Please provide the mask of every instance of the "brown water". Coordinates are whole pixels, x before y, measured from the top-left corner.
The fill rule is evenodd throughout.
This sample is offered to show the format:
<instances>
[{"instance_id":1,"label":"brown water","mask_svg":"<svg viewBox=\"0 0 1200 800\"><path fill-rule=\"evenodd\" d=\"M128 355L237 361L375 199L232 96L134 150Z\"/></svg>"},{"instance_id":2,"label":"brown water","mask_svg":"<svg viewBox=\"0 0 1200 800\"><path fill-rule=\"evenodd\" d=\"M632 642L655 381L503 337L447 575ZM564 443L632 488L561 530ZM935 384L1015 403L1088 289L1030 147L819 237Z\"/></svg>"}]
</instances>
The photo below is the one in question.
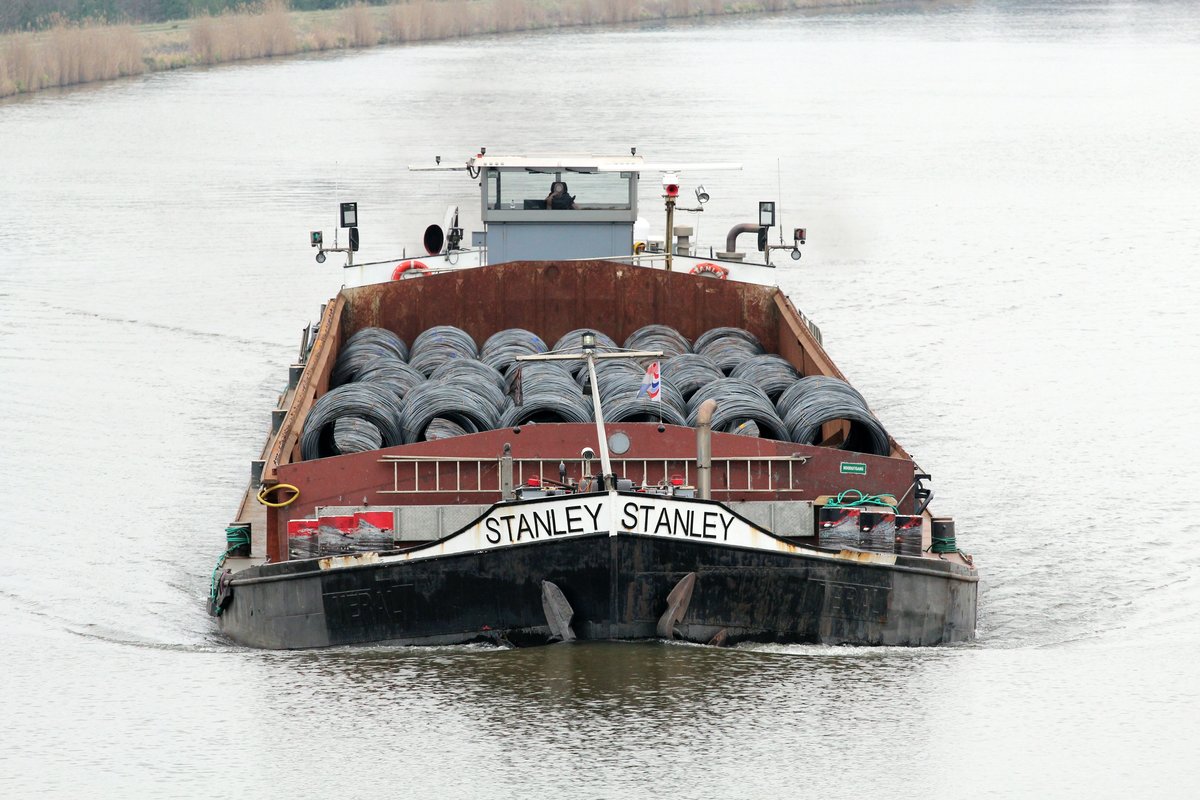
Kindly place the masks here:
<instances>
[{"instance_id":1,"label":"brown water","mask_svg":"<svg viewBox=\"0 0 1200 800\"><path fill-rule=\"evenodd\" d=\"M6 545L0 567L0 792L5 796L164 796L671 797L1191 796L1197 784L1200 531L1194 491L1200 410L1193 393L1199 339L1200 8L1191 3L977 1L485 39L192 71L0 103L0 518ZM336 258L315 265L306 232L332 228L338 199L359 202L365 257L397 257L453 199L474 210L474 186L460 176L406 172L407 163L463 159L483 144L491 151L586 150L745 164L743 172L684 176L713 194L698 237L718 245L731 224L754 218L756 200L779 199L784 223L811 231L804 259L779 273L795 302L822 325L827 346L890 430L934 476L937 511L957 516L960 541L985 570L977 644L924 650L783 647L722 650L663 644L599 644L512 651L467 648L266 653L232 648L215 635L202 603L211 569L304 325L342 282ZM648 179L643 213L658 222Z\"/></svg>"}]
</instances>

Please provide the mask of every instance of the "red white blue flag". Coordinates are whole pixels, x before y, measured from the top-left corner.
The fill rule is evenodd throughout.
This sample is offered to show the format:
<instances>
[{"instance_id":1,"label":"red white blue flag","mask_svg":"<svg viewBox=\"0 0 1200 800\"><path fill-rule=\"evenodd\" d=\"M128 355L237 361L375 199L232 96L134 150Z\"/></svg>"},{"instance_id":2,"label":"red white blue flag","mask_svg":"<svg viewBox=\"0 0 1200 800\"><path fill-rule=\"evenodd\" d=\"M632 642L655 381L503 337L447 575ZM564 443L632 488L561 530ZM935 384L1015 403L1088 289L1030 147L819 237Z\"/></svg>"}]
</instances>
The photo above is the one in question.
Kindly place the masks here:
<instances>
[{"instance_id":1,"label":"red white blue flag","mask_svg":"<svg viewBox=\"0 0 1200 800\"><path fill-rule=\"evenodd\" d=\"M644 395L654 401L661 401L661 390L660 365L658 361L654 361L649 366L642 380L637 396L640 397Z\"/></svg>"}]
</instances>

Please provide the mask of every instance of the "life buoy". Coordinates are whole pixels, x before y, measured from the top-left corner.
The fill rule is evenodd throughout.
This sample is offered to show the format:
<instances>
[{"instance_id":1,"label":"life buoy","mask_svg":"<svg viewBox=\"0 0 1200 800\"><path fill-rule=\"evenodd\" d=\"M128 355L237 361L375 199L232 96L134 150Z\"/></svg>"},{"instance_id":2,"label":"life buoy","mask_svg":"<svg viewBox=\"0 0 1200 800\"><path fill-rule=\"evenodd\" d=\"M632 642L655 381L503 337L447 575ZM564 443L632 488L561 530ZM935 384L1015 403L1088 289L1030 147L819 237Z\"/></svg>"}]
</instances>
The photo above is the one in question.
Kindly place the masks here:
<instances>
[{"instance_id":1,"label":"life buoy","mask_svg":"<svg viewBox=\"0 0 1200 800\"><path fill-rule=\"evenodd\" d=\"M703 262L696 265L690 270L690 274L712 276L719 279L727 279L728 273L728 269L711 262Z\"/></svg>"},{"instance_id":2,"label":"life buoy","mask_svg":"<svg viewBox=\"0 0 1200 800\"><path fill-rule=\"evenodd\" d=\"M401 262L395 268L391 277L392 280L398 280L403 278L411 271L416 270L415 275L428 275L431 269L424 263L415 259Z\"/></svg>"}]
</instances>

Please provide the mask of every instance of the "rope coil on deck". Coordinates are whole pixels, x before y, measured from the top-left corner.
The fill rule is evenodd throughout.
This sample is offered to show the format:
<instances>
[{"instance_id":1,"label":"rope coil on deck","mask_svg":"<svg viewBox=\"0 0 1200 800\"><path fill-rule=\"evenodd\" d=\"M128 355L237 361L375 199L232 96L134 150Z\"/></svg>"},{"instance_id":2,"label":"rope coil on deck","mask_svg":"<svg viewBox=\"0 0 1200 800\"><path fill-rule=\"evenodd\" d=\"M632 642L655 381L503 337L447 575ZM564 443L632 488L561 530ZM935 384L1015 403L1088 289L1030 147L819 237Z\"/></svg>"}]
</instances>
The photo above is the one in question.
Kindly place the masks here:
<instances>
[{"instance_id":1,"label":"rope coil on deck","mask_svg":"<svg viewBox=\"0 0 1200 800\"><path fill-rule=\"evenodd\" d=\"M289 505L299 498L300 494L300 490L294 485L284 483L281 483L270 486L266 486L262 487L256 496L257 501L265 506L272 508L282 508ZM274 502L267 499L267 496L278 490L292 491L292 496L281 502Z\"/></svg>"}]
</instances>

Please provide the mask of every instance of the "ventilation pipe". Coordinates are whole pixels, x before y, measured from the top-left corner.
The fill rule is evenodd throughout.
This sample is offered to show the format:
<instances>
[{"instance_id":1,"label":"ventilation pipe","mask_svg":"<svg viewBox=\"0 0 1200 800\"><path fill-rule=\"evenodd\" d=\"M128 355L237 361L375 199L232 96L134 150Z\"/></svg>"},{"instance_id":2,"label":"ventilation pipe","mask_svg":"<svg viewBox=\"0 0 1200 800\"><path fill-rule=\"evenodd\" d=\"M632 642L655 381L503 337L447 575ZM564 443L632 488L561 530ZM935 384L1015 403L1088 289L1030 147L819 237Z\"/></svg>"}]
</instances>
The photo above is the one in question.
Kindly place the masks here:
<instances>
[{"instance_id":1,"label":"ventilation pipe","mask_svg":"<svg viewBox=\"0 0 1200 800\"><path fill-rule=\"evenodd\" d=\"M711 420L718 406L716 399L709 399L704 401L698 409L697 424L697 484L699 499L711 500Z\"/></svg>"}]
</instances>

